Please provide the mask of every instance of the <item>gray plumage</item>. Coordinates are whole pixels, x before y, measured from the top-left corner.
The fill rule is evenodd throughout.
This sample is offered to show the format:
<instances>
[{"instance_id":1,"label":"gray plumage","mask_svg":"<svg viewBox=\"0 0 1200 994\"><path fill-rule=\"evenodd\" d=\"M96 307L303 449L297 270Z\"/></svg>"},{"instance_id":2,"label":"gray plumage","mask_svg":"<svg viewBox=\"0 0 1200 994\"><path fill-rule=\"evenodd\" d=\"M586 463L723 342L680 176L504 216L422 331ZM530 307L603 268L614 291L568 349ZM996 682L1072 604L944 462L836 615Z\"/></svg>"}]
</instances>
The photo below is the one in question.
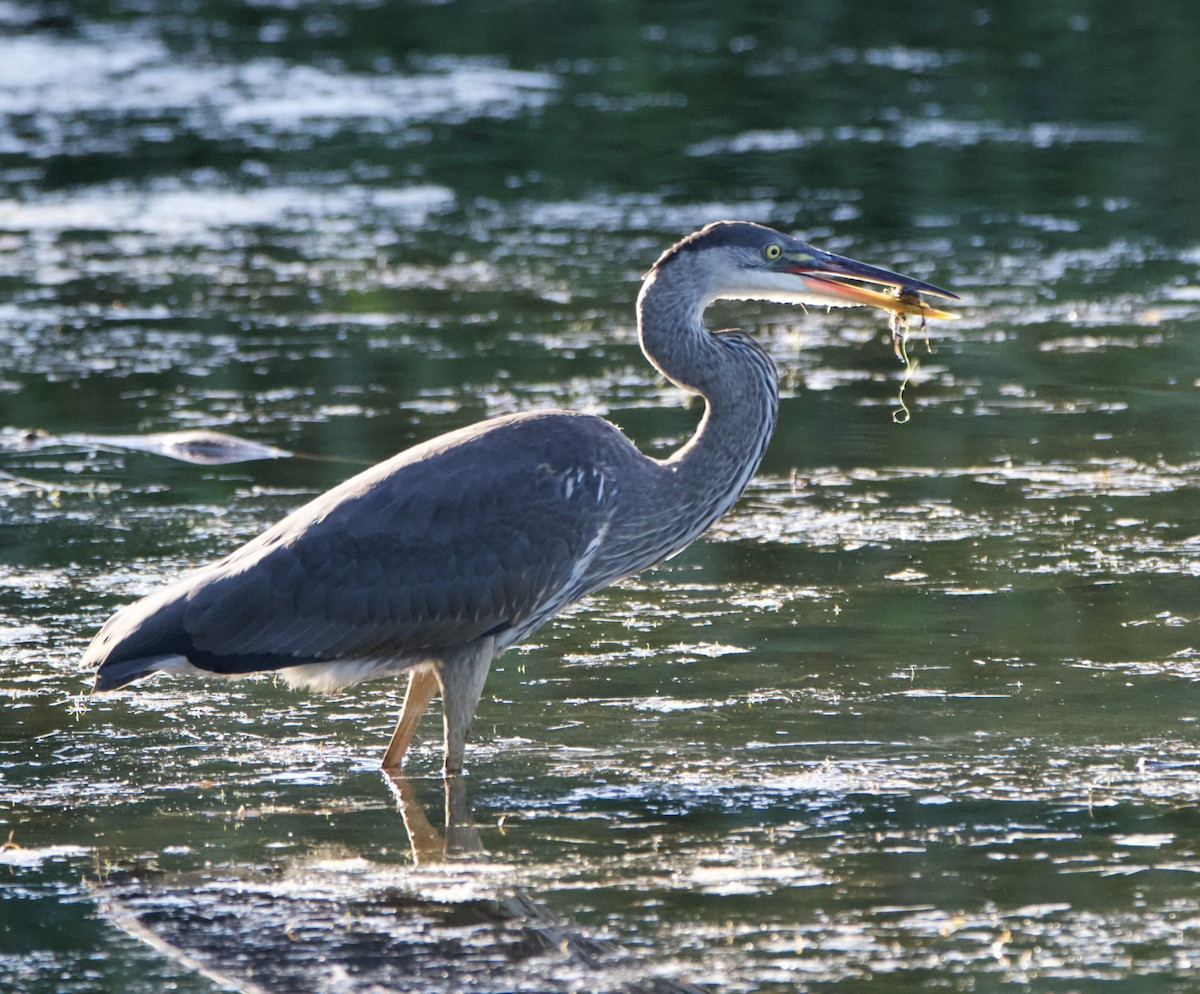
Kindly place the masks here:
<instances>
[{"instance_id":1,"label":"gray plumage","mask_svg":"<svg viewBox=\"0 0 1200 994\"><path fill-rule=\"evenodd\" d=\"M668 379L706 399L705 415L690 441L665 461L646 457L607 420L565 411L524 413L490 420L425 442L373 467L305 505L230 555L119 611L99 632L83 658L96 669L95 690L112 690L156 671L189 669L229 675L274 669L291 682L327 689L377 676L410 672L410 687L384 766L397 769L421 714L438 689L444 698L446 770L460 770L467 733L491 659L580 597L684 549L734 503L758 466L775 425L778 401L776 369L764 351L743 332L709 332L701 322L704 308L719 297L779 299L831 304L845 302L831 276L856 276L948 295L932 287L828 254L770 229L744 222L718 222L688 237L663 254L648 273L638 300L638 323L644 354Z\"/></svg>"}]
</instances>

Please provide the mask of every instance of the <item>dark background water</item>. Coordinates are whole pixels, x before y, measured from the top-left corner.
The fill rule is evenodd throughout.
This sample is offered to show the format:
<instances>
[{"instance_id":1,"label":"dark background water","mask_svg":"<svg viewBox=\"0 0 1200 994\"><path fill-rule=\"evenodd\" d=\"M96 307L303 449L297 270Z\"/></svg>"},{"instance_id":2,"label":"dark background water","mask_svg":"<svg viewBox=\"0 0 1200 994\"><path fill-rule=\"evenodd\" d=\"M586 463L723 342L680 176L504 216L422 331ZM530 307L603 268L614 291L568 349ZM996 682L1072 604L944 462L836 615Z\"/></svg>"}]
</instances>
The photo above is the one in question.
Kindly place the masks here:
<instances>
[{"instance_id":1,"label":"dark background water","mask_svg":"<svg viewBox=\"0 0 1200 994\"><path fill-rule=\"evenodd\" d=\"M1200 444L1197 440L1200 14L1181 4L599 3L147 3L0 4L0 778L0 955L0 987L20 992L212 990L200 966L242 990L616 990L652 976L724 990L1193 991L1200 961L1200 821L1196 813ZM961 292L963 320L931 328L905 427L890 419L900 375L879 315L728 304L713 309L713 325L750 324L784 371L781 426L751 491L708 538L664 567L597 595L498 661L472 734L470 800L488 853L441 864L412 854L420 806L441 825L438 736L431 720L414 755L406 820L374 768L398 710L397 688L381 683L318 699L258 679L233 685L167 678L93 702L77 657L113 608L247 539L312 494L416 441L499 412L565 406L606 414L655 455L686 439L699 412L643 363L631 313L640 275L673 240L720 216L754 219ZM126 435L207 427L317 457L206 467L79 442L80 433Z\"/></svg>"}]
</instances>

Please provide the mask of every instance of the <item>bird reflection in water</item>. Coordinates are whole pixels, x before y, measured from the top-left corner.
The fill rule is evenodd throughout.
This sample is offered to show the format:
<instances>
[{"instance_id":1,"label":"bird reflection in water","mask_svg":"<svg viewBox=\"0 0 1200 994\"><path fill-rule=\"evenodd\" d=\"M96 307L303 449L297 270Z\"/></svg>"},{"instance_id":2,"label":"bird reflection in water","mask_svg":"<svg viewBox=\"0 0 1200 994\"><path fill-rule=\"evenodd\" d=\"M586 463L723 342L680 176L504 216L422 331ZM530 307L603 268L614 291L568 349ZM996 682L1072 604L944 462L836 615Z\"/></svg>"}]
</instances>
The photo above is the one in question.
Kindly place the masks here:
<instances>
[{"instance_id":1,"label":"bird reflection in water","mask_svg":"<svg viewBox=\"0 0 1200 994\"><path fill-rule=\"evenodd\" d=\"M185 967L242 994L308 994L319 989L342 993L427 992L589 991L598 994L700 994L700 989L667 976L652 977L653 966L635 958L611 942L593 939L512 883L503 867L490 864L472 813L464 777L444 778L445 829L437 830L408 779L388 779L409 836L413 868L367 861L342 849L324 849L267 871L230 863L184 873L166 873L143 863L102 873L91 886L106 919Z\"/></svg>"}]
</instances>

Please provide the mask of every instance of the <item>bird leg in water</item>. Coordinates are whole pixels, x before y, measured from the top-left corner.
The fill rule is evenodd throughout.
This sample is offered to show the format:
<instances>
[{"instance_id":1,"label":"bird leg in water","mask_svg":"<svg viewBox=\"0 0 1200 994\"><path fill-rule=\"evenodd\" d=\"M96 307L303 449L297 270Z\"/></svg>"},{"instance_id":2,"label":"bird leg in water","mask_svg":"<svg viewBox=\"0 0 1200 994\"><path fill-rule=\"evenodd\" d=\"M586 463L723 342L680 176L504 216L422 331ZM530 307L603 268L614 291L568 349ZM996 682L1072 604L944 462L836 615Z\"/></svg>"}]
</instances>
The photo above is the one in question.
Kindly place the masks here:
<instances>
[{"instance_id":1,"label":"bird leg in water","mask_svg":"<svg viewBox=\"0 0 1200 994\"><path fill-rule=\"evenodd\" d=\"M423 664L409 670L409 681L398 722L381 764L383 770L393 774L399 771L420 719L427 709L432 698L438 689L438 679L432 666Z\"/></svg>"},{"instance_id":2,"label":"bird leg in water","mask_svg":"<svg viewBox=\"0 0 1200 994\"><path fill-rule=\"evenodd\" d=\"M462 773L466 740L495 651L495 639L490 637L466 647L465 651L445 658L435 671L442 690L445 743L445 757L444 770L447 775Z\"/></svg>"}]
</instances>

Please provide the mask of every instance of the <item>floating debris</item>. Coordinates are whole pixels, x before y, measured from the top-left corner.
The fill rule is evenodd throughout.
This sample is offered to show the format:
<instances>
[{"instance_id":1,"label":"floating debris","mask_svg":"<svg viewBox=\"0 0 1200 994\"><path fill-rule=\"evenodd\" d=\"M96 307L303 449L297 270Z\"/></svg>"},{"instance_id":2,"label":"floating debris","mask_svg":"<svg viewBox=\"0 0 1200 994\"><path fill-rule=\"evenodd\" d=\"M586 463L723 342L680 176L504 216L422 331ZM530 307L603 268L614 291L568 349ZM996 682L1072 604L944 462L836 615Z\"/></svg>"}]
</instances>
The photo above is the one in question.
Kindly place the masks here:
<instances>
[{"instance_id":1,"label":"floating debris","mask_svg":"<svg viewBox=\"0 0 1200 994\"><path fill-rule=\"evenodd\" d=\"M208 430L187 430L143 435L114 435L75 434L60 436L59 442L80 446L95 446L150 453L197 464L216 465L267 459L290 458L294 453L265 444L254 442L224 433Z\"/></svg>"}]
</instances>

